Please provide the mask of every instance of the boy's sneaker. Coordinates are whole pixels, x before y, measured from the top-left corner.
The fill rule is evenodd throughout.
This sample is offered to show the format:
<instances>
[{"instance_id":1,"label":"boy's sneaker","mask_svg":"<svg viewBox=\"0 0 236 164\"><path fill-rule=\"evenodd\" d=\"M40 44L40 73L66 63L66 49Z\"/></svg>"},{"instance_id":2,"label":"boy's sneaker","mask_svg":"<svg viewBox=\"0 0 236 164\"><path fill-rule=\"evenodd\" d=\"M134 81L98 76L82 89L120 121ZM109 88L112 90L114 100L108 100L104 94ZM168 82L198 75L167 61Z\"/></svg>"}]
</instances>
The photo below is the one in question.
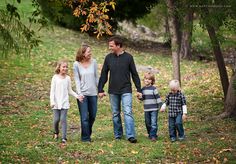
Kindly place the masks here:
<instances>
[{"instance_id":1,"label":"boy's sneaker","mask_svg":"<svg viewBox=\"0 0 236 164\"><path fill-rule=\"evenodd\" d=\"M171 142L175 142L176 140L176 138L171 138L171 140L170 138Z\"/></svg>"},{"instance_id":2,"label":"boy's sneaker","mask_svg":"<svg viewBox=\"0 0 236 164\"><path fill-rule=\"evenodd\" d=\"M121 139L121 137L116 137L115 140L120 141Z\"/></svg>"},{"instance_id":3,"label":"boy's sneaker","mask_svg":"<svg viewBox=\"0 0 236 164\"><path fill-rule=\"evenodd\" d=\"M67 140L68 139L62 139L62 143L65 144L66 144Z\"/></svg>"},{"instance_id":4,"label":"boy's sneaker","mask_svg":"<svg viewBox=\"0 0 236 164\"><path fill-rule=\"evenodd\" d=\"M185 137L179 137L178 140L181 141L185 140Z\"/></svg>"},{"instance_id":5,"label":"boy's sneaker","mask_svg":"<svg viewBox=\"0 0 236 164\"><path fill-rule=\"evenodd\" d=\"M152 142L156 142L157 140L157 138L153 137L150 139Z\"/></svg>"}]
</instances>

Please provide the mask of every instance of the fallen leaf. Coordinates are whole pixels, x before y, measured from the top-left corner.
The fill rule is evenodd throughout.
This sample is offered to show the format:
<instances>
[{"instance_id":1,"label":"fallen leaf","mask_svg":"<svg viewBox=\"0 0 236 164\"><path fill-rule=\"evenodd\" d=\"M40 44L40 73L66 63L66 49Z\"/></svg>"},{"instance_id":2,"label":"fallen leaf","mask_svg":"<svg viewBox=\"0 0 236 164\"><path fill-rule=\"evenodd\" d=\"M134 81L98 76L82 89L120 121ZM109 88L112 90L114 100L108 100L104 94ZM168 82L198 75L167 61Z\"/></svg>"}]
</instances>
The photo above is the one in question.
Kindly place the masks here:
<instances>
[{"instance_id":1,"label":"fallen leaf","mask_svg":"<svg viewBox=\"0 0 236 164\"><path fill-rule=\"evenodd\" d=\"M221 154L221 153L229 151L230 152L234 149L230 148L227 148L229 149L223 149L217 154Z\"/></svg>"},{"instance_id":2,"label":"fallen leaf","mask_svg":"<svg viewBox=\"0 0 236 164\"><path fill-rule=\"evenodd\" d=\"M136 151L132 150L131 153L134 154L138 154L138 151Z\"/></svg>"}]
</instances>

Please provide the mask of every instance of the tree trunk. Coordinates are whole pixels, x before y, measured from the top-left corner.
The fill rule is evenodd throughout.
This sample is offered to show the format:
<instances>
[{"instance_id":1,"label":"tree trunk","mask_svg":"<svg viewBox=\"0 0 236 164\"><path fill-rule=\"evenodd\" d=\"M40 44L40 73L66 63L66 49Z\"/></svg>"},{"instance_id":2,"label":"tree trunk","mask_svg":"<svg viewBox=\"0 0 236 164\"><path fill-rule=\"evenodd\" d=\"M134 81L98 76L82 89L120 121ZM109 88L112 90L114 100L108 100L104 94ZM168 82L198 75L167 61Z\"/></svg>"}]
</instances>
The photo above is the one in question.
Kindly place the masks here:
<instances>
[{"instance_id":1,"label":"tree trunk","mask_svg":"<svg viewBox=\"0 0 236 164\"><path fill-rule=\"evenodd\" d=\"M193 22L193 12L190 8L187 12L188 12L184 18L184 25L182 35L181 45L180 56L181 58L190 59L192 58L191 51L191 40L192 36Z\"/></svg>"},{"instance_id":2,"label":"tree trunk","mask_svg":"<svg viewBox=\"0 0 236 164\"><path fill-rule=\"evenodd\" d=\"M206 18L209 14L209 10L206 8L202 8L202 13L203 13L202 17L204 21L210 38L213 49L213 50L216 60L219 72L222 86L224 94L224 99L226 99L228 87L229 87L229 81L225 65L223 56L221 50L219 42L215 32L215 30L214 28Z\"/></svg>"},{"instance_id":3,"label":"tree trunk","mask_svg":"<svg viewBox=\"0 0 236 164\"><path fill-rule=\"evenodd\" d=\"M229 87L229 82L227 73L225 65L224 60L219 43L219 42L216 35L214 27L213 27L207 23L206 22L206 26L211 42L213 47L213 51L215 56L219 71L220 75L221 82L223 89L224 94L224 98L226 99L228 87Z\"/></svg>"},{"instance_id":4,"label":"tree trunk","mask_svg":"<svg viewBox=\"0 0 236 164\"><path fill-rule=\"evenodd\" d=\"M224 112L219 115L208 118L207 120L213 120L217 119L230 118L228 117L235 118L236 120L236 91L234 87L233 89L233 82L235 82L236 80L236 73L234 73L234 74L231 78L227 94L226 99L224 105Z\"/></svg>"},{"instance_id":5,"label":"tree trunk","mask_svg":"<svg viewBox=\"0 0 236 164\"><path fill-rule=\"evenodd\" d=\"M228 89L227 95L226 98L224 105L224 111L229 117L233 117L236 118L236 92L234 88L233 87L233 82L236 81L236 74L235 72L230 81L230 83Z\"/></svg>"},{"instance_id":6,"label":"tree trunk","mask_svg":"<svg viewBox=\"0 0 236 164\"><path fill-rule=\"evenodd\" d=\"M166 0L169 15L168 20L169 27L171 39L171 50L172 54L173 70L173 78L179 80L180 84L181 83L180 78L180 59L179 55L180 49L179 44L179 40L177 28L178 27L175 15L174 4L174 0Z\"/></svg>"}]
</instances>

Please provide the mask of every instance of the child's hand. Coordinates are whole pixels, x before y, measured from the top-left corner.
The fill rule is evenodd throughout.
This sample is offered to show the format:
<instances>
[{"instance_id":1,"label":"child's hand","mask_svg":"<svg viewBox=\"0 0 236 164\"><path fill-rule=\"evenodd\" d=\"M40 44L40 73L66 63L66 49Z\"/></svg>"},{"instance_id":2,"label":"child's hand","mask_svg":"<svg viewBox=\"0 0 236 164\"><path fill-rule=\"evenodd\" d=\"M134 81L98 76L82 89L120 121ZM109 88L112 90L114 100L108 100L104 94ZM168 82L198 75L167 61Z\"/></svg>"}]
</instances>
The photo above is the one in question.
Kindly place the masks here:
<instances>
[{"instance_id":1,"label":"child's hand","mask_svg":"<svg viewBox=\"0 0 236 164\"><path fill-rule=\"evenodd\" d=\"M50 105L52 109L53 108L55 107L55 104L52 104Z\"/></svg>"},{"instance_id":2,"label":"child's hand","mask_svg":"<svg viewBox=\"0 0 236 164\"><path fill-rule=\"evenodd\" d=\"M137 95L137 98L140 100L142 100L142 97L139 95Z\"/></svg>"},{"instance_id":3,"label":"child's hand","mask_svg":"<svg viewBox=\"0 0 236 164\"><path fill-rule=\"evenodd\" d=\"M142 93L138 92L137 91L137 95L136 95L138 99L142 99Z\"/></svg>"},{"instance_id":4,"label":"child's hand","mask_svg":"<svg viewBox=\"0 0 236 164\"><path fill-rule=\"evenodd\" d=\"M79 95L77 99L81 102L83 102L84 96L83 95Z\"/></svg>"},{"instance_id":5,"label":"child's hand","mask_svg":"<svg viewBox=\"0 0 236 164\"><path fill-rule=\"evenodd\" d=\"M186 121L187 119L187 115L185 114L184 113L182 117L183 121Z\"/></svg>"},{"instance_id":6,"label":"child's hand","mask_svg":"<svg viewBox=\"0 0 236 164\"><path fill-rule=\"evenodd\" d=\"M160 112L165 112L165 110L166 109L162 108L161 107Z\"/></svg>"},{"instance_id":7,"label":"child's hand","mask_svg":"<svg viewBox=\"0 0 236 164\"><path fill-rule=\"evenodd\" d=\"M163 103L160 109L160 112L165 112L166 107L166 103Z\"/></svg>"}]
</instances>

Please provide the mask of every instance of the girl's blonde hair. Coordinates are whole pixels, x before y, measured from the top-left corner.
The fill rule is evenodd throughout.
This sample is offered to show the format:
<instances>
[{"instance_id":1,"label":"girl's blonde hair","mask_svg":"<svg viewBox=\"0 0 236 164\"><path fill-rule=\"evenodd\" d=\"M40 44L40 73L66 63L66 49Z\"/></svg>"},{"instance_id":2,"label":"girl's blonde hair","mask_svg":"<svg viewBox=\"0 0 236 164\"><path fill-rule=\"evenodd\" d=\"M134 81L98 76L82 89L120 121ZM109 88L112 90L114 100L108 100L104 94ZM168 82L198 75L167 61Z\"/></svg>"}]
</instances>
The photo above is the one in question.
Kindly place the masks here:
<instances>
[{"instance_id":1,"label":"girl's blonde hair","mask_svg":"<svg viewBox=\"0 0 236 164\"><path fill-rule=\"evenodd\" d=\"M79 62L80 62L85 58L84 53L86 52L87 48L91 47L90 46L86 44L82 44L81 48L77 51L76 55L76 59L75 60Z\"/></svg>"},{"instance_id":2,"label":"girl's blonde hair","mask_svg":"<svg viewBox=\"0 0 236 164\"><path fill-rule=\"evenodd\" d=\"M171 80L169 84L170 89L173 89L180 90L180 85L179 81L174 79L175 80Z\"/></svg>"},{"instance_id":3,"label":"girl's blonde hair","mask_svg":"<svg viewBox=\"0 0 236 164\"><path fill-rule=\"evenodd\" d=\"M60 73L60 68L62 64L66 63L68 66L68 64L67 60L61 60L57 62L57 67L56 65L55 73L58 74Z\"/></svg>"},{"instance_id":4,"label":"girl's blonde hair","mask_svg":"<svg viewBox=\"0 0 236 164\"><path fill-rule=\"evenodd\" d=\"M151 84L153 85L155 82L155 77L153 73L151 72L146 72L144 75L144 79L148 79L152 81Z\"/></svg>"}]
</instances>

